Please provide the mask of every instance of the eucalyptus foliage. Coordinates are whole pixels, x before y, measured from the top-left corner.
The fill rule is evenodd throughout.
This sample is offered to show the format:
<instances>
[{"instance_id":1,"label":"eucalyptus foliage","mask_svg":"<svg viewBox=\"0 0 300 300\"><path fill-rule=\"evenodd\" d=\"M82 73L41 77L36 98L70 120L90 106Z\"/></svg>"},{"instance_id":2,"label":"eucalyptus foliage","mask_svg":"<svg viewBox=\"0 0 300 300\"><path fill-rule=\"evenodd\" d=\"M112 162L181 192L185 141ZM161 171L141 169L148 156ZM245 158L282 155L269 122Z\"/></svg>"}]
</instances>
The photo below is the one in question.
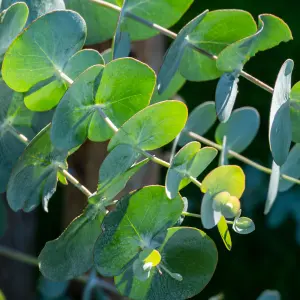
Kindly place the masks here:
<instances>
[{"instance_id":1,"label":"eucalyptus foliage","mask_svg":"<svg viewBox=\"0 0 300 300\"><path fill-rule=\"evenodd\" d=\"M42 203L44 210L48 212L48 203L56 190L58 182L66 184L68 180L88 196L87 206L81 215L74 219L57 239L47 242L38 258L41 274L40 293L50 298L62 295L67 287L67 282L94 268L84 293L84 299L90 299L95 284L96 272L104 276L114 277L115 285L121 294L132 299L188 299L201 292L213 277L218 262L218 253L214 241L208 236L210 228L217 227L225 246L229 251L233 246L230 232L246 235L256 230L254 221L242 215L241 198L245 188L245 174L240 166L230 165L230 160L234 157L249 163L248 159L240 155L253 141L259 129L260 117L257 109L246 107L233 110L238 96L238 84L241 77L250 78L244 71L245 64L260 51L264 51L293 38L287 23L277 17L269 14L259 15L258 26L249 12L238 10L204 11L183 27L178 35L165 30L177 22L190 6L194 0L120 0L98 1L76 0L30 0L23 2L3 0L1 8L0 41L1 76L0 85L0 192L6 192L8 204L12 210L30 212ZM272 170L260 166L250 161L253 166L271 174L265 212L269 213L278 193L288 190L300 177L299 167L300 151L297 143L290 152L291 142L300 142L300 84L290 85L294 62L288 58L281 68L273 90L255 82L273 93L269 119L269 141L273 161ZM67 160L87 140L94 142L108 141L108 154L100 167L97 190L92 194L69 174ZM166 53L158 75L148 65L129 57L132 41L146 39L158 34L159 30L175 39ZM172 100L186 81L204 81L218 79L214 102L199 98L199 105L189 115L187 106L181 101ZM168 168L164 186L146 186L130 192L119 200L119 195L131 177L147 165L151 161ZM202 196L200 214L189 213L183 188L193 182ZM149 152L166 146L174 140L173 153L170 164ZM101 54L94 50L81 48L113 38L112 48ZM184 217L199 217L206 232L195 228L180 226ZM0 207L0 236L6 231L6 209L1 198ZM215 143L203 137L209 130L215 130ZM220 149L219 167L212 169L212 163L217 155ZM205 148L194 138L209 145ZM217 118L222 122L214 128ZM177 145L182 147L177 153Z\"/></svg>"}]
</instances>

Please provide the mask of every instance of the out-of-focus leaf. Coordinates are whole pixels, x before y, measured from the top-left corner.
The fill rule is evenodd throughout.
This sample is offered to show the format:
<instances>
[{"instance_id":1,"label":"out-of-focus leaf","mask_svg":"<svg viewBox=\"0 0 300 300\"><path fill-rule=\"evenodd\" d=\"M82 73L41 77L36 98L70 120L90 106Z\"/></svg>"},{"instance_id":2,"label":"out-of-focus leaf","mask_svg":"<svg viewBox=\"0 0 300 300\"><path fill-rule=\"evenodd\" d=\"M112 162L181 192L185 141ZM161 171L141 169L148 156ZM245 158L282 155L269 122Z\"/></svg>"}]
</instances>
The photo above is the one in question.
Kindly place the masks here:
<instances>
[{"instance_id":1,"label":"out-of-focus leaf","mask_svg":"<svg viewBox=\"0 0 300 300\"><path fill-rule=\"evenodd\" d=\"M264 214L268 214L277 196L279 186L280 176L280 167L277 165L275 161L273 161L272 166L272 172L270 178L268 193L266 202L265 207Z\"/></svg>"},{"instance_id":2,"label":"out-of-focus leaf","mask_svg":"<svg viewBox=\"0 0 300 300\"><path fill-rule=\"evenodd\" d=\"M196 17L183 27L172 44L169 48L165 55L162 65L157 78L157 85L158 93L161 94L166 90L176 73L179 67L186 48L189 42L189 36L195 29L199 24L205 17L208 11L207 10L202 13Z\"/></svg>"},{"instance_id":3,"label":"out-of-focus leaf","mask_svg":"<svg viewBox=\"0 0 300 300\"><path fill-rule=\"evenodd\" d=\"M218 69L227 72L232 72L235 70L241 70L247 61L257 53L257 52L266 50L276 46L282 42L286 42L292 39L292 35L290 30L288 26L284 21L277 17L273 15L269 14L263 14L259 16L259 26L258 31L254 34L250 36L231 44L227 47L218 55L217 64Z\"/></svg>"},{"instance_id":4,"label":"out-of-focus leaf","mask_svg":"<svg viewBox=\"0 0 300 300\"><path fill-rule=\"evenodd\" d=\"M188 120L185 127L182 132L179 141L179 145L183 146L187 143L193 140L192 138L187 135L187 132L191 131L199 135L204 135L214 124L216 120L215 104L211 101L209 101L201 104L194 109L189 116Z\"/></svg>"},{"instance_id":5,"label":"out-of-focus leaf","mask_svg":"<svg viewBox=\"0 0 300 300\"><path fill-rule=\"evenodd\" d=\"M292 136L292 132L290 114L290 106L289 108L290 100L289 96L291 89L291 76L294 64L292 60L288 59L282 66L278 75L275 85L272 99L269 123L269 139L270 147L272 154L273 158L277 165L281 166L286 160L288 155L291 143Z\"/></svg>"},{"instance_id":6,"label":"out-of-focus leaf","mask_svg":"<svg viewBox=\"0 0 300 300\"><path fill-rule=\"evenodd\" d=\"M95 205L89 204L83 213L83 214L76 218L59 237L55 240L47 242L45 246L38 257L40 270L45 277L55 281L63 281L71 279L81 275L92 267L93 261L93 251L96 240L101 232L101 224L105 214L105 209L99 205Z\"/></svg>"},{"instance_id":7,"label":"out-of-focus leaf","mask_svg":"<svg viewBox=\"0 0 300 300\"><path fill-rule=\"evenodd\" d=\"M224 73L219 80L216 91L215 99L216 105L216 112L219 120L224 123L228 121L235 103L236 98L238 93L239 70L235 70L230 73Z\"/></svg>"},{"instance_id":8,"label":"out-of-focus leaf","mask_svg":"<svg viewBox=\"0 0 300 300\"><path fill-rule=\"evenodd\" d=\"M217 10L208 13L205 18L197 27L189 37L189 42L194 45L214 55L219 55L220 52L229 45L246 37L255 33L257 28L254 20L248 12L240 10ZM197 52L188 46L181 61L180 70L181 74L188 80L197 81L204 81L218 78L223 73L216 67L216 61L202 54ZM236 30L232 30L233 27Z\"/></svg>"},{"instance_id":9,"label":"out-of-focus leaf","mask_svg":"<svg viewBox=\"0 0 300 300\"><path fill-rule=\"evenodd\" d=\"M60 168L67 169L67 164L66 159L69 154L65 151L60 151L53 146L50 140L50 125L45 128L32 140L15 165L8 183L7 192L7 199L10 206L15 212L22 209L26 212L32 211L41 201L46 212L48 209L48 202L49 200L56 190L57 180L57 174Z\"/></svg>"},{"instance_id":10,"label":"out-of-focus leaf","mask_svg":"<svg viewBox=\"0 0 300 300\"><path fill-rule=\"evenodd\" d=\"M280 293L278 291L274 290L266 290L256 299L259 300L280 300L281 298Z\"/></svg>"},{"instance_id":11,"label":"out-of-focus leaf","mask_svg":"<svg viewBox=\"0 0 300 300\"><path fill-rule=\"evenodd\" d=\"M7 215L6 208L4 203L4 199L0 198L0 237L2 237L6 230L7 226Z\"/></svg>"},{"instance_id":12,"label":"out-of-focus leaf","mask_svg":"<svg viewBox=\"0 0 300 300\"><path fill-rule=\"evenodd\" d=\"M118 19L118 13L113 10L92 2L84 0L65 0L67 8L77 11L82 15L87 22L88 31L87 44L95 44L112 38L116 28ZM149 1L137 0L127 0L126 11L149 21L160 25L166 28L168 28L175 24L187 10L193 2L193 0L153 0ZM155 30L128 18L125 19L126 31L129 33L132 40L136 40L147 39L159 33ZM125 1L121 0L109 0L106 1L121 7Z\"/></svg>"},{"instance_id":13,"label":"out-of-focus leaf","mask_svg":"<svg viewBox=\"0 0 300 300\"><path fill-rule=\"evenodd\" d=\"M3 293L1 289L0 291L0 300L6 300L6 298Z\"/></svg>"},{"instance_id":14,"label":"out-of-focus leaf","mask_svg":"<svg viewBox=\"0 0 300 300\"><path fill-rule=\"evenodd\" d=\"M290 176L297 179L300 178L300 144L296 144L292 149L289 154L285 163L281 166L280 173L283 174ZM292 187L295 183L286 180L282 178L280 178L279 187L279 192L283 192L286 191Z\"/></svg>"},{"instance_id":15,"label":"out-of-focus leaf","mask_svg":"<svg viewBox=\"0 0 300 300\"><path fill-rule=\"evenodd\" d=\"M56 299L64 295L67 290L69 283L68 281L62 281L58 282L56 281L52 281L42 276L41 277L39 281L38 289L41 294L48 299L56 298L54 299Z\"/></svg>"},{"instance_id":16,"label":"out-of-focus leaf","mask_svg":"<svg viewBox=\"0 0 300 300\"><path fill-rule=\"evenodd\" d=\"M234 110L228 122L219 124L216 130L215 135L215 139L218 144L222 146L224 135L227 139L227 145L228 149L232 150L238 153L240 153L246 149L251 143L255 137L258 131L260 123L260 119L258 111L256 109L249 107L245 107Z\"/></svg>"},{"instance_id":17,"label":"out-of-focus leaf","mask_svg":"<svg viewBox=\"0 0 300 300\"><path fill-rule=\"evenodd\" d=\"M218 229L219 232L224 244L226 248L230 251L232 247L232 243L230 234L226 220L222 215L221 218L217 225Z\"/></svg>"},{"instance_id":18,"label":"out-of-focus leaf","mask_svg":"<svg viewBox=\"0 0 300 300\"><path fill-rule=\"evenodd\" d=\"M162 147L174 139L184 127L188 114L186 105L179 101L164 101L152 105L140 111L125 123L113 137L108 146L108 150L110 151L118 145L121 144L128 144L143 150L153 150Z\"/></svg>"}]
</instances>

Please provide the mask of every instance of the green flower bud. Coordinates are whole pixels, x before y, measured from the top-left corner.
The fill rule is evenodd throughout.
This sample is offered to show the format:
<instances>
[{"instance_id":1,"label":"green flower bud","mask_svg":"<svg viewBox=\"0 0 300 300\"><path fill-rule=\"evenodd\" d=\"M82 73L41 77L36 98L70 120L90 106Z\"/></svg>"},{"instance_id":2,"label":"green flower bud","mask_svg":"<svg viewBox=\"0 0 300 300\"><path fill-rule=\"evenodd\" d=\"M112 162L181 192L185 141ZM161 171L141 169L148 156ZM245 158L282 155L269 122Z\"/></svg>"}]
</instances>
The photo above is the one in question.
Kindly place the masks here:
<instances>
[{"instance_id":1,"label":"green flower bud","mask_svg":"<svg viewBox=\"0 0 300 300\"><path fill-rule=\"evenodd\" d=\"M213 198L213 209L216 211L221 211L223 205L227 203L228 199L230 198L230 194L226 191L216 194Z\"/></svg>"},{"instance_id":2,"label":"green flower bud","mask_svg":"<svg viewBox=\"0 0 300 300\"><path fill-rule=\"evenodd\" d=\"M237 216L240 210L240 201L237 197L233 196L230 196L227 202L221 207L221 211L222 215L226 218L233 218Z\"/></svg>"}]
</instances>

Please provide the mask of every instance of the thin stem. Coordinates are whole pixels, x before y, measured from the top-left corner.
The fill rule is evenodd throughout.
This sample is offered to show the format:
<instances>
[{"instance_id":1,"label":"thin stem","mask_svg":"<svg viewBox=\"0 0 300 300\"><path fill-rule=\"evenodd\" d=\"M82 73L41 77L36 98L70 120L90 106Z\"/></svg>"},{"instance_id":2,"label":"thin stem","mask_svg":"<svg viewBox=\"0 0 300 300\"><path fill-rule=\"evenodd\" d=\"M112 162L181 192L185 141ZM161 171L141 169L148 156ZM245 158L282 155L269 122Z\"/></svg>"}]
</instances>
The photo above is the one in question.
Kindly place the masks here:
<instances>
[{"instance_id":1,"label":"thin stem","mask_svg":"<svg viewBox=\"0 0 300 300\"><path fill-rule=\"evenodd\" d=\"M8 247L2 246L0 244L0 255L11 259L14 260L27 264L37 267L39 267L38 259L35 257L21 252L17 250L12 249ZM103 281L98 278L94 280L96 280L96 285L101 288L105 289L116 294L119 294L116 288L112 285L107 282ZM89 277L84 275L73 279L75 280L85 284L86 283L88 282Z\"/></svg>"},{"instance_id":2,"label":"thin stem","mask_svg":"<svg viewBox=\"0 0 300 300\"><path fill-rule=\"evenodd\" d=\"M196 218L201 219L201 215L199 214L192 213L186 212L182 212L181 215L187 217L192 217ZM231 225L235 223L232 221L226 220L227 225L228 224L232 224Z\"/></svg>"},{"instance_id":3,"label":"thin stem","mask_svg":"<svg viewBox=\"0 0 300 300\"><path fill-rule=\"evenodd\" d=\"M234 151L230 150L228 150L228 154L245 163L265 173L269 174L273 173L271 169L261 165L241 155ZM219 150L222 150L222 146L211 141L193 132L187 132L185 133L194 139L199 141L205 144L213 147ZM281 174L281 177L286 180L300 185L300 180L297 179L293 177L289 176L285 174Z\"/></svg>"},{"instance_id":4,"label":"thin stem","mask_svg":"<svg viewBox=\"0 0 300 300\"><path fill-rule=\"evenodd\" d=\"M160 32L160 33L173 39L176 39L177 35L177 34L157 24L153 23L131 13L132 12L127 12L126 15L130 18L146 26L154 29ZM273 93L273 88L268 85L260 80L251 75L244 71L241 71L241 76L256 85L269 92L269 93ZM204 50L193 44L189 43L187 45L191 48L200 53L213 60L217 60L218 58L217 56L210 53ZM101 0L90 0L88 1L93 2L105 7L112 9L118 12L122 11L120 10L122 9L118 6Z\"/></svg>"}]
</instances>

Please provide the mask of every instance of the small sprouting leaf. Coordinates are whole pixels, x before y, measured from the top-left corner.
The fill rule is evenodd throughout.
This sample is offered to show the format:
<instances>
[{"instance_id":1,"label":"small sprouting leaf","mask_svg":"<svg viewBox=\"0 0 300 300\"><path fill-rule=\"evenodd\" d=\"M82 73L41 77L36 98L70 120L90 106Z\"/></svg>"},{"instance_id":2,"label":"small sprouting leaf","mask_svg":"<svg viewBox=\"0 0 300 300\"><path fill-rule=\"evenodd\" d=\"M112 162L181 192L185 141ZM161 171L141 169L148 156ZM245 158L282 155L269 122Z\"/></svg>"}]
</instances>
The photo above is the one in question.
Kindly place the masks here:
<instances>
[{"instance_id":1,"label":"small sprouting leaf","mask_svg":"<svg viewBox=\"0 0 300 300\"><path fill-rule=\"evenodd\" d=\"M40 254L38 258L40 271L46 277L54 281L62 281L71 279L81 275L92 267L93 263L93 250L96 240L101 232L101 224L105 214L105 209L98 205L92 205L90 204L84 211L82 215L73 220L71 224L67 228L57 239L47 242Z\"/></svg>"},{"instance_id":2,"label":"small sprouting leaf","mask_svg":"<svg viewBox=\"0 0 300 300\"><path fill-rule=\"evenodd\" d=\"M258 111L256 109L249 107L245 107L234 110L229 120L225 123L220 123L217 128L215 134L215 139L218 144L222 145L224 136L226 136L228 149L232 150L238 153L240 153L246 149L251 143L255 137L258 131L260 123L260 119Z\"/></svg>"},{"instance_id":3,"label":"small sprouting leaf","mask_svg":"<svg viewBox=\"0 0 300 300\"><path fill-rule=\"evenodd\" d=\"M126 21L125 23L127 11L127 6L130 1L131 0L123 0L123 4L120 12L117 26L113 41L113 59L121 58L123 57L127 57L130 53L131 45L129 32L127 30Z\"/></svg>"},{"instance_id":4,"label":"small sprouting leaf","mask_svg":"<svg viewBox=\"0 0 300 300\"><path fill-rule=\"evenodd\" d=\"M141 155L129 145L121 144L116 147L111 151L103 162L100 168L99 173L99 180L97 190L96 197L101 198L108 200L112 199L123 189L130 178L143 166L148 162L148 159L142 161L138 163L135 163Z\"/></svg>"},{"instance_id":5,"label":"small sprouting leaf","mask_svg":"<svg viewBox=\"0 0 300 300\"><path fill-rule=\"evenodd\" d=\"M189 37L189 42L194 45L214 55L218 55L224 48L233 43L255 33L257 28L255 22L252 17L248 12L240 10L218 10L207 13L205 18L197 27ZM208 57L197 52L190 47L187 47L181 62L180 69L181 74L188 80L197 81L204 81L218 78L223 72L217 69L216 61ZM235 31L231 29L235 27Z\"/></svg>"},{"instance_id":6,"label":"small sprouting leaf","mask_svg":"<svg viewBox=\"0 0 300 300\"><path fill-rule=\"evenodd\" d=\"M230 73L224 73L219 80L217 86L215 98L216 106L216 112L219 120L224 123L228 121L230 117L232 110L234 106L238 91L238 84L239 70L235 70Z\"/></svg>"},{"instance_id":7,"label":"small sprouting leaf","mask_svg":"<svg viewBox=\"0 0 300 300\"><path fill-rule=\"evenodd\" d=\"M179 190L186 186L190 181L189 176L197 178L207 167L217 155L217 150L211 147L207 147L200 149L201 145L197 142L191 142L182 148L174 157L171 163L171 166L168 170L166 178L166 193L168 198L172 199L177 196Z\"/></svg>"},{"instance_id":8,"label":"small sprouting leaf","mask_svg":"<svg viewBox=\"0 0 300 300\"><path fill-rule=\"evenodd\" d=\"M60 169L67 169L67 164L66 159L69 154L65 151L61 151L57 149L51 144L50 137L50 125L48 125L32 140L15 165L8 183L7 192L7 199L10 206L15 212L22 209L26 212L31 211L38 206L42 200L44 208L47 212L48 201L56 190L57 180L57 174Z\"/></svg>"},{"instance_id":9,"label":"small sprouting leaf","mask_svg":"<svg viewBox=\"0 0 300 300\"><path fill-rule=\"evenodd\" d=\"M5 54L3 63L2 72L3 78L9 87L18 92L26 92L25 99L26 103L30 109L41 111L48 110L56 106L63 95L67 88L67 83L60 76L69 60L74 54L82 48L86 37L86 26L84 21L80 15L72 11L61 10L49 13L40 17L18 36L10 46Z\"/></svg>"},{"instance_id":10,"label":"small sprouting leaf","mask_svg":"<svg viewBox=\"0 0 300 300\"><path fill-rule=\"evenodd\" d=\"M261 295L256 299L259 300L280 300L281 298L280 293L278 291L274 290L265 290L265 291L261 293Z\"/></svg>"},{"instance_id":11,"label":"small sprouting leaf","mask_svg":"<svg viewBox=\"0 0 300 300\"><path fill-rule=\"evenodd\" d=\"M222 149L220 155L219 162L219 166L228 165L228 146L227 137L225 134L223 137Z\"/></svg>"},{"instance_id":12,"label":"small sprouting leaf","mask_svg":"<svg viewBox=\"0 0 300 300\"><path fill-rule=\"evenodd\" d=\"M58 281L52 281L42 276L41 277L39 281L38 288L38 289L41 294L46 298L52 299L52 298L56 299L64 295L66 292L69 285L69 282L67 281L62 281L56 282Z\"/></svg>"},{"instance_id":13,"label":"small sprouting leaf","mask_svg":"<svg viewBox=\"0 0 300 300\"><path fill-rule=\"evenodd\" d=\"M226 220L224 217L223 215L217 225L218 229L218 230L226 248L230 251L232 247L232 243L230 234Z\"/></svg>"},{"instance_id":14,"label":"small sprouting leaf","mask_svg":"<svg viewBox=\"0 0 300 300\"><path fill-rule=\"evenodd\" d=\"M274 203L277 196L278 192L280 177L280 167L275 163L277 162L273 161L272 166L272 173L271 173L269 185L267 198L265 206L264 214L268 214L271 209L271 208Z\"/></svg>"},{"instance_id":15,"label":"small sprouting leaf","mask_svg":"<svg viewBox=\"0 0 300 300\"><path fill-rule=\"evenodd\" d=\"M179 101L163 101L147 107L139 112L126 122L112 138L108 146L108 150L110 151L119 144L129 144L143 150L153 150L162 147L174 139L184 127L188 114L186 105Z\"/></svg>"},{"instance_id":16,"label":"small sprouting leaf","mask_svg":"<svg viewBox=\"0 0 300 300\"><path fill-rule=\"evenodd\" d=\"M130 58L123 58L111 62L105 66L98 65L90 68L80 75L75 81L66 93L57 108L53 120L53 125L51 135L52 140L55 145L63 149L70 149L82 144L87 137L93 141L104 141L112 137L113 133L112 129L110 129L98 111L101 110L106 114L115 125L119 127L137 112L148 105L155 85L155 75L152 69L137 60Z\"/></svg>"},{"instance_id":17,"label":"small sprouting leaf","mask_svg":"<svg viewBox=\"0 0 300 300\"><path fill-rule=\"evenodd\" d=\"M142 282L134 276L132 265L128 266L125 272L119 276L115 277L115 284L121 294L134 300L145 299L145 300L156 299L172 300L177 299L187 299L191 298L202 291L203 289L211 279L216 267L217 261L217 250L213 241L202 231L195 228L183 227L169 228L163 244L157 249L160 253L162 258L161 265L161 275L156 267L151 269L149 278Z\"/></svg>"},{"instance_id":18,"label":"small sprouting leaf","mask_svg":"<svg viewBox=\"0 0 300 300\"><path fill-rule=\"evenodd\" d=\"M290 101L289 96L291 89L291 76L294 64L292 60L288 59L282 66L278 75L275 85L272 99L269 123L269 141L272 154L273 158L277 165L281 166L286 160L288 155L291 143L292 135L291 123L290 114L290 106L289 108Z\"/></svg>"},{"instance_id":19,"label":"small sprouting leaf","mask_svg":"<svg viewBox=\"0 0 300 300\"><path fill-rule=\"evenodd\" d=\"M0 15L1 24L0 29L0 61L3 61L3 56L10 45L17 36L23 29L26 23L28 17L29 11L27 5L23 2L18 2L13 4L6 9L1 12Z\"/></svg>"},{"instance_id":20,"label":"small sprouting leaf","mask_svg":"<svg viewBox=\"0 0 300 300\"><path fill-rule=\"evenodd\" d=\"M176 73L168 86L165 91L161 94L159 94L157 88L156 88L154 92L151 100L151 104L152 104L166 100L172 100L173 98L182 87L184 85L186 81L184 78L180 73L181 72L176 72Z\"/></svg>"},{"instance_id":21,"label":"small sprouting leaf","mask_svg":"<svg viewBox=\"0 0 300 300\"><path fill-rule=\"evenodd\" d=\"M284 174L297 179L300 178L300 144L296 144L292 149L289 154L286 161L285 162L281 167L280 172L282 174ZM295 183L286 180L282 178L280 178L279 186L279 190L280 192L284 192L290 189Z\"/></svg>"},{"instance_id":22,"label":"small sprouting leaf","mask_svg":"<svg viewBox=\"0 0 300 300\"><path fill-rule=\"evenodd\" d=\"M220 220L222 216L221 212L214 209L213 200L213 195L209 192L207 192L203 197L201 205L201 213L200 211L201 217L201 221L205 229L210 229L217 225Z\"/></svg>"},{"instance_id":23,"label":"small sprouting leaf","mask_svg":"<svg viewBox=\"0 0 300 300\"><path fill-rule=\"evenodd\" d=\"M103 231L95 245L94 258L95 265L99 273L105 276L113 276L121 274L130 262L137 257L141 249L148 248L155 249L161 244L161 233L165 233L166 229L175 224L180 217L184 206L183 201L179 194L171 201L166 197L164 186L148 186L121 199L118 203L115 210L108 214L105 218L102 225ZM120 239L123 243L119 243Z\"/></svg>"},{"instance_id":24,"label":"small sprouting leaf","mask_svg":"<svg viewBox=\"0 0 300 300\"><path fill-rule=\"evenodd\" d=\"M186 48L189 42L189 36L199 24L205 17L208 11L207 10L202 13L196 17L183 27L170 47L166 53L164 58L163 63L159 72L157 80L157 85L158 93L161 94L166 90L176 73L179 67Z\"/></svg>"},{"instance_id":25,"label":"small sprouting leaf","mask_svg":"<svg viewBox=\"0 0 300 300\"><path fill-rule=\"evenodd\" d=\"M233 227L232 227L234 231L240 234L248 234L252 233L255 229L255 225L253 221L249 218L245 217L237 217L234 221Z\"/></svg>"},{"instance_id":26,"label":"small sprouting leaf","mask_svg":"<svg viewBox=\"0 0 300 300\"><path fill-rule=\"evenodd\" d=\"M193 140L187 133L190 131L199 135L204 135L214 124L216 120L215 103L211 101L209 101L201 104L194 109L189 116L188 120L185 127L182 132L179 141L179 145L183 146L187 143Z\"/></svg>"},{"instance_id":27,"label":"small sprouting leaf","mask_svg":"<svg viewBox=\"0 0 300 300\"><path fill-rule=\"evenodd\" d=\"M300 143L300 132L299 128L300 120L300 82L299 80L292 88L290 95L290 114L292 130L292 140L296 143Z\"/></svg>"},{"instance_id":28,"label":"small sprouting leaf","mask_svg":"<svg viewBox=\"0 0 300 300\"><path fill-rule=\"evenodd\" d=\"M259 16L259 27L258 31L254 34L236 42L230 45L223 50L219 55L217 61L217 65L218 69L227 72L232 72L235 70L241 70L247 61L252 57L258 52L267 50L276 46L282 42L286 42L292 39L292 35L290 30L288 26L284 21L277 17L269 14L263 14Z\"/></svg>"},{"instance_id":29,"label":"small sprouting leaf","mask_svg":"<svg viewBox=\"0 0 300 300\"><path fill-rule=\"evenodd\" d=\"M6 208L4 203L4 199L2 198L0 198L0 237L2 237L6 230L7 226L7 215Z\"/></svg>"},{"instance_id":30,"label":"small sprouting leaf","mask_svg":"<svg viewBox=\"0 0 300 300\"><path fill-rule=\"evenodd\" d=\"M96 44L112 38L116 29L118 18L118 13L113 10L92 2L84 0L65 0L66 6L68 8L79 12L87 22L88 31L87 44ZM127 0L128 3L126 9L127 12L138 16L149 21L160 25L166 28L170 27L176 23L188 9L193 2L193 0L172 0L172 3L168 0L153 0L149 1L139 0ZM125 24L126 26L126 31L129 33L132 40L138 40L147 39L159 33L154 29L146 27L134 20L126 18ZM121 7L124 1L116 0L110 0L106 1Z\"/></svg>"},{"instance_id":31,"label":"small sprouting leaf","mask_svg":"<svg viewBox=\"0 0 300 300\"><path fill-rule=\"evenodd\" d=\"M225 166L221 166L217 168L212 171L206 176L202 182L202 185L201 189L203 193L209 192L209 194L214 195L220 192L226 191L232 196L239 198L241 197L244 191L245 187L245 176L243 170L238 166L230 165Z\"/></svg>"}]
</instances>

